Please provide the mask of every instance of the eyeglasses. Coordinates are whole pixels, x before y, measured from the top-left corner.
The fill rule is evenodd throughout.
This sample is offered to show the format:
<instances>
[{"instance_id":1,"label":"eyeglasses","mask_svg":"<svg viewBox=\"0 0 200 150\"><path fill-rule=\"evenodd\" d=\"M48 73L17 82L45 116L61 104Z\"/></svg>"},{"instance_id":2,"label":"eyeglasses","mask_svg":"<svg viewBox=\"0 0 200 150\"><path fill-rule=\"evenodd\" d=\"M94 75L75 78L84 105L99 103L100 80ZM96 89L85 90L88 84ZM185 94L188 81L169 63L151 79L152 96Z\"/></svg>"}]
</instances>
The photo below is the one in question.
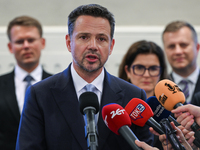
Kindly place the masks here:
<instances>
[{"instance_id":1,"label":"eyeglasses","mask_svg":"<svg viewBox=\"0 0 200 150\"><path fill-rule=\"evenodd\" d=\"M139 76L143 76L146 70L148 70L150 76L153 77L159 76L161 73L161 67L159 66L151 66L148 68L144 67L146 66L140 65L134 65L132 66L133 72L134 74Z\"/></svg>"},{"instance_id":2,"label":"eyeglasses","mask_svg":"<svg viewBox=\"0 0 200 150\"><path fill-rule=\"evenodd\" d=\"M14 45L15 44L20 46L24 44L24 41L26 41L30 44L34 43L35 41L41 39L39 38L29 38L25 39L21 39L14 41Z\"/></svg>"}]
</instances>

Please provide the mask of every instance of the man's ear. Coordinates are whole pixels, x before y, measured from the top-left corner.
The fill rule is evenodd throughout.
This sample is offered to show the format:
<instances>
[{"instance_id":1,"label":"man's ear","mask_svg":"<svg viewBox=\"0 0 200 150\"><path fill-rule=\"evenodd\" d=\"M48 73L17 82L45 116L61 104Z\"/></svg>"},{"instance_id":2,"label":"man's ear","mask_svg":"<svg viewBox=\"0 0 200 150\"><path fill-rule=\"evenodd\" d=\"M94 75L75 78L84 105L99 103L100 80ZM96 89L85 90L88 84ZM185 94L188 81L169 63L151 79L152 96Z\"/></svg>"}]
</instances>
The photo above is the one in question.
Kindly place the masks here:
<instances>
[{"instance_id":1,"label":"man's ear","mask_svg":"<svg viewBox=\"0 0 200 150\"><path fill-rule=\"evenodd\" d=\"M68 49L69 52L71 52L71 40L69 35L68 33L65 37L66 41L66 45Z\"/></svg>"},{"instance_id":2,"label":"man's ear","mask_svg":"<svg viewBox=\"0 0 200 150\"><path fill-rule=\"evenodd\" d=\"M112 39L110 49L110 51L109 55L111 55L114 47L115 41L115 39Z\"/></svg>"},{"instance_id":3,"label":"man's ear","mask_svg":"<svg viewBox=\"0 0 200 150\"><path fill-rule=\"evenodd\" d=\"M14 53L12 49L12 45L10 41L7 45L10 52L10 53Z\"/></svg>"}]
</instances>

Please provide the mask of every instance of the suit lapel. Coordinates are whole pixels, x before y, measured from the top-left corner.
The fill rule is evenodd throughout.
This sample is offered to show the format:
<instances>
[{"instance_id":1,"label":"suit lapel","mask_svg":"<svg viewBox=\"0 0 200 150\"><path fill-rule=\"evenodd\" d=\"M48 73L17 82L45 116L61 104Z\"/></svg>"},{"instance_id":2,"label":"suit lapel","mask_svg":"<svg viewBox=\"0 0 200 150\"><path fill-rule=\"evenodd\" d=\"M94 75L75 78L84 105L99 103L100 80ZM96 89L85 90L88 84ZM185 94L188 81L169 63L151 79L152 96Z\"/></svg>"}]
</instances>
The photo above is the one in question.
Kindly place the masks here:
<instances>
[{"instance_id":1,"label":"suit lapel","mask_svg":"<svg viewBox=\"0 0 200 150\"><path fill-rule=\"evenodd\" d=\"M102 117L102 110L103 106L104 106L110 103L116 103L120 105L122 105L122 100L124 96L124 93L121 91L123 91L116 82L112 80L113 78L110 74L105 71L105 76L103 92L101 100L99 116L98 123L99 142L99 149L103 149L103 148L110 133L112 133L112 132L105 124Z\"/></svg>"},{"instance_id":2,"label":"suit lapel","mask_svg":"<svg viewBox=\"0 0 200 150\"><path fill-rule=\"evenodd\" d=\"M64 72L60 74L60 76L57 81L55 87L52 87L51 90L55 99L56 103L57 103L60 110L71 130L78 142L81 146L83 149L87 149L87 141L85 140L84 121L83 116L80 112L79 109L79 105L73 82L72 79L70 71L70 67L64 71Z\"/></svg>"},{"instance_id":3,"label":"suit lapel","mask_svg":"<svg viewBox=\"0 0 200 150\"><path fill-rule=\"evenodd\" d=\"M6 87L2 90L4 90L6 103L7 103L9 108L10 108L10 110L14 116L14 117L18 123L20 119L20 114L18 105L15 92L14 76L14 71L12 72L8 75L6 80L4 82L4 87Z\"/></svg>"}]
</instances>

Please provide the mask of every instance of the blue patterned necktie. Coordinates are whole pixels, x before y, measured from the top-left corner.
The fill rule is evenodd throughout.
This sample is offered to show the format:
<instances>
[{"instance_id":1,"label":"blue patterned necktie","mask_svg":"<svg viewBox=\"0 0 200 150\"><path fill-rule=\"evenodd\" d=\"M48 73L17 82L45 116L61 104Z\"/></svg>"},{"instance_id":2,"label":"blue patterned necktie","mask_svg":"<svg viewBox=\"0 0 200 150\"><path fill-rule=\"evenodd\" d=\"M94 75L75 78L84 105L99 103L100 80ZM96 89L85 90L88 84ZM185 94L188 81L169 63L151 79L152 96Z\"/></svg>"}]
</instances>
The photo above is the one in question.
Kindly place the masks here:
<instances>
[{"instance_id":1,"label":"blue patterned necktie","mask_svg":"<svg viewBox=\"0 0 200 150\"><path fill-rule=\"evenodd\" d=\"M33 81L33 77L29 75L27 75L24 79L25 82L26 80L27 84L25 90L25 94L27 89L31 84L32 79Z\"/></svg>"},{"instance_id":2,"label":"blue patterned necktie","mask_svg":"<svg viewBox=\"0 0 200 150\"><path fill-rule=\"evenodd\" d=\"M85 87L86 91L90 92L94 92L96 87L92 84L87 84Z\"/></svg>"},{"instance_id":3,"label":"blue patterned necktie","mask_svg":"<svg viewBox=\"0 0 200 150\"><path fill-rule=\"evenodd\" d=\"M186 99L189 97L189 89L188 85L189 81L187 80L183 80L179 83L182 83L184 86L183 90L182 90L184 94Z\"/></svg>"}]
</instances>

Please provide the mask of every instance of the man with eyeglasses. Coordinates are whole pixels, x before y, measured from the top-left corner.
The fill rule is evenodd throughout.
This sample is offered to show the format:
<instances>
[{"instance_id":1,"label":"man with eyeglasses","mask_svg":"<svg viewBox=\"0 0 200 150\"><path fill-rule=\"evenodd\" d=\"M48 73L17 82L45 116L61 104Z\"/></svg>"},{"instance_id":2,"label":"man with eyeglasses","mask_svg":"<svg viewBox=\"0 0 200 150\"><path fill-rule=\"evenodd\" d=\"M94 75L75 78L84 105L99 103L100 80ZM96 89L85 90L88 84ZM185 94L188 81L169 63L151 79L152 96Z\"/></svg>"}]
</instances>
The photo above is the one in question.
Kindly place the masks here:
<instances>
[{"instance_id":1,"label":"man with eyeglasses","mask_svg":"<svg viewBox=\"0 0 200 150\"><path fill-rule=\"evenodd\" d=\"M7 33L9 40L8 46L10 53L14 54L17 63L15 66L14 70L10 73L0 76L0 149L5 150L14 150L15 148L17 135L20 118L21 113L23 108L24 100L26 89L28 85L33 84L47 77L51 76L51 74L47 73L42 67L39 63L40 55L41 57L41 52L45 47L45 40L42 36L42 27L40 23L36 19L26 16L21 16L13 19L9 24L7 29Z\"/></svg>"}]
</instances>

